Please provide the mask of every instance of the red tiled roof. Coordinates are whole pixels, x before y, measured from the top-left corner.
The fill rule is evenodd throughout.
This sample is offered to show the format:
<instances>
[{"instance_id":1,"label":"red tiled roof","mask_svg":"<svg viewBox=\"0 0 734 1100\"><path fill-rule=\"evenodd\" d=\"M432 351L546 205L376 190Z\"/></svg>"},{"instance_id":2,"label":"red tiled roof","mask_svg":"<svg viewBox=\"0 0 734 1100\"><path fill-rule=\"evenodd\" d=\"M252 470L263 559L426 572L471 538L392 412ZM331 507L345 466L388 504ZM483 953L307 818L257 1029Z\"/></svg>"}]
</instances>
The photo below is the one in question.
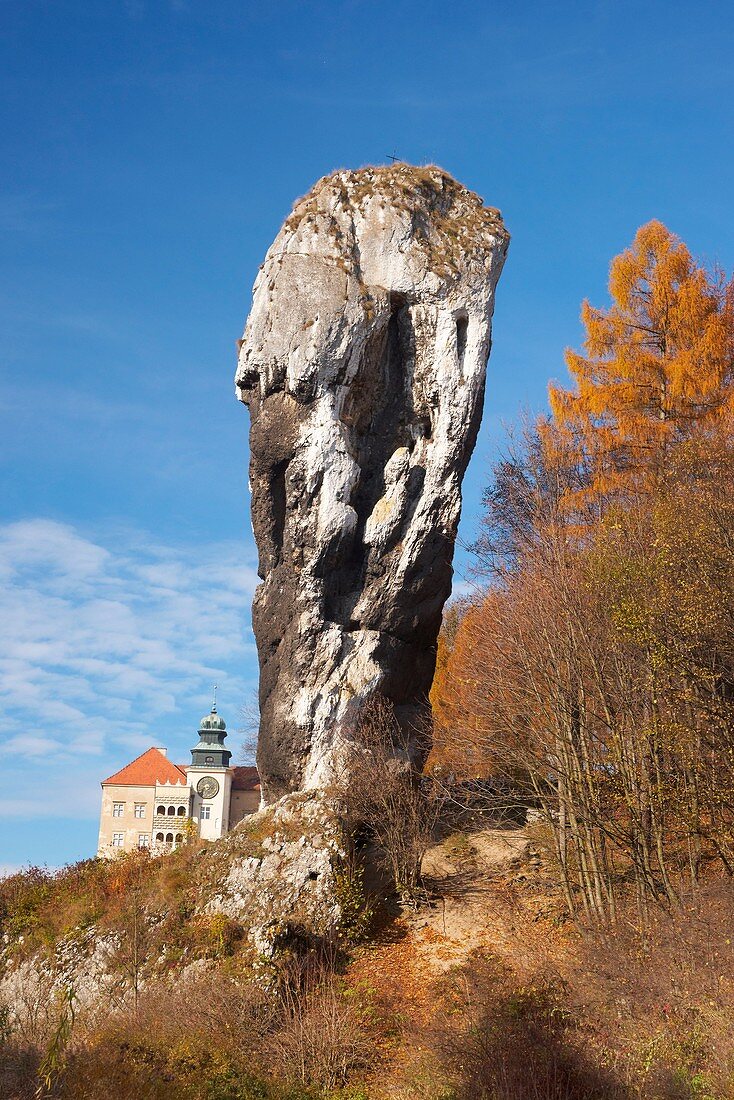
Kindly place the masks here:
<instances>
[{"instance_id":1,"label":"red tiled roof","mask_svg":"<svg viewBox=\"0 0 734 1100\"><path fill-rule=\"evenodd\" d=\"M237 790L249 790L256 791L260 790L260 784L259 775L256 767L252 766L236 766L231 768L233 775L232 789Z\"/></svg>"},{"instance_id":2,"label":"red tiled roof","mask_svg":"<svg viewBox=\"0 0 734 1100\"><path fill-rule=\"evenodd\" d=\"M104 781L102 785L114 784L119 785L153 786L157 783L165 783L184 784L186 780L186 773L185 769L170 762L167 758L158 748L152 747L138 757L125 767Z\"/></svg>"},{"instance_id":3,"label":"red tiled roof","mask_svg":"<svg viewBox=\"0 0 734 1100\"><path fill-rule=\"evenodd\" d=\"M188 766L173 764L159 749L152 747L142 754L125 767L104 781L102 785L114 784L119 785L152 786L157 782L162 783L168 782L178 784L185 784ZM233 776L232 786L234 790L255 791L260 789L259 775L256 766L234 766L229 769Z\"/></svg>"}]
</instances>

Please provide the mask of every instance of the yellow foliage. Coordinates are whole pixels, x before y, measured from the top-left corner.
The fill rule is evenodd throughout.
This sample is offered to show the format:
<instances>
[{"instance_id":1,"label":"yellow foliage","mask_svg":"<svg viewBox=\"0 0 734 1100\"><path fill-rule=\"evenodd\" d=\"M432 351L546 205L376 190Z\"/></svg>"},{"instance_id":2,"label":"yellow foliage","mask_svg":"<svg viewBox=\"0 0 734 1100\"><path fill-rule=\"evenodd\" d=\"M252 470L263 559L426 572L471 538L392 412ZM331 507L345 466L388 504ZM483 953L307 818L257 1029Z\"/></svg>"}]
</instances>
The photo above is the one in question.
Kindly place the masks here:
<instances>
[{"instance_id":1,"label":"yellow foliage","mask_svg":"<svg viewBox=\"0 0 734 1100\"><path fill-rule=\"evenodd\" d=\"M571 506L594 502L598 507L626 493L647 492L664 477L672 446L713 424L732 404L734 377L734 297L732 286L696 263L687 247L659 221L652 221L638 230L632 246L612 261L609 283L612 305L607 311L583 302L581 317L586 330L583 355L568 349L565 360L575 385L569 390L553 384L548 389L553 422L546 429L547 444L571 448L584 488L567 494Z\"/></svg>"}]
</instances>

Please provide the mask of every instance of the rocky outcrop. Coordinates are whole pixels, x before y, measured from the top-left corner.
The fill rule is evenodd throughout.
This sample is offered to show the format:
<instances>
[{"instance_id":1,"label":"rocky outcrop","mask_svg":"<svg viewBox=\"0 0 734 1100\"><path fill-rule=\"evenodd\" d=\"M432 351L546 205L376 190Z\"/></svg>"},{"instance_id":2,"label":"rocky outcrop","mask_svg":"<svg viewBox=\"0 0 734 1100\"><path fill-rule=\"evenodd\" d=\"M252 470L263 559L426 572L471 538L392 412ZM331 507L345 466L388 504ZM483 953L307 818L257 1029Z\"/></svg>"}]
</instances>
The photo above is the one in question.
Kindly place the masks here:
<instances>
[{"instance_id":1,"label":"rocky outcrop","mask_svg":"<svg viewBox=\"0 0 734 1100\"><path fill-rule=\"evenodd\" d=\"M480 425L495 290L509 243L500 215L438 168L399 165L338 172L321 180L295 207L268 252L255 284L253 305L240 347L236 384L238 396L250 409L252 520L259 551L259 584L252 609L260 662L260 729L258 761L265 801L324 783L365 699L378 690L392 701L417 764L426 744L416 733L425 717L443 605L451 592L451 564L461 505L461 483Z\"/></svg>"},{"instance_id":2,"label":"rocky outcrop","mask_svg":"<svg viewBox=\"0 0 734 1100\"><path fill-rule=\"evenodd\" d=\"M344 859L342 827L331 801L319 792L311 791L283 797L277 803L244 820L240 826L219 843L219 857L226 872L206 904L207 911L221 913L244 922L248 929L248 937L261 957L271 956L283 932L296 929L309 937L328 939L341 931L341 914L337 878Z\"/></svg>"}]
</instances>

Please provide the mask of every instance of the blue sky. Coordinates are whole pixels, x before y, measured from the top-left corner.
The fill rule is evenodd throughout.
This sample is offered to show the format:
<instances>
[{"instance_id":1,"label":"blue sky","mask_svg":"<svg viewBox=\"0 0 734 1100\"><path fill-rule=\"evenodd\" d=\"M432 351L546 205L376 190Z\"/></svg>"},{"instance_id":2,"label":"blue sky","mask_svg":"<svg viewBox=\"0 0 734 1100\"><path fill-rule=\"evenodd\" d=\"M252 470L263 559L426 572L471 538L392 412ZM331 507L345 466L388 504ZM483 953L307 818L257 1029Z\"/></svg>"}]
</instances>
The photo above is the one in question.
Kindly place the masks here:
<instances>
[{"instance_id":1,"label":"blue sky","mask_svg":"<svg viewBox=\"0 0 734 1100\"><path fill-rule=\"evenodd\" d=\"M489 463L519 408L541 409L549 377L564 378L563 347L579 343L581 298L604 304L608 263L646 219L659 216L705 260L734 267L733 169L734 11L729 3L500 3L358 0L341 3L174 0L23 1L0 3L0 346L2 439L0 509L0 709L4 782L0 810L0 867L33 861L53 866L94 852L100 780L151 743L166 744L173 758L185 761L214 680L219 681L221 709L232 728L257 679L248 608L255 580L247 498L247 413L233 398L235 341L241 333L258 264L295 198L332 168L384 161L393 152L410 162L437 162L502 210L513 240L498 295L484 426L467 480L462 536L470 540Z\"/></svg>"}]
</instances>

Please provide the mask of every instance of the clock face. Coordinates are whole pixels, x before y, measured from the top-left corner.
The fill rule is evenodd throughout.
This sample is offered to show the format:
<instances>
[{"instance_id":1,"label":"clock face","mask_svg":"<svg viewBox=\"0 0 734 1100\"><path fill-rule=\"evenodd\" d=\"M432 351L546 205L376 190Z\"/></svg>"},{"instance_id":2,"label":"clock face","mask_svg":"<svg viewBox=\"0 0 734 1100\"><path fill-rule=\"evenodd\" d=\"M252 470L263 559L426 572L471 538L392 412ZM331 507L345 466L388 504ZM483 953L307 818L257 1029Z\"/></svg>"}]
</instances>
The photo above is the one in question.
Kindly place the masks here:
<instances>
[{"instance_id":1,"label":"clock face","mask_svg":"<svg viewBox=\"0 0 734 1100\"><path fill-rule=\"evenodd\" d=\"M204 799L210 799L216 797L219 791L219 783L215 778L207 776L200 779L197 785L196 789L199 795Z\"/></svg>"}]
</instances>

